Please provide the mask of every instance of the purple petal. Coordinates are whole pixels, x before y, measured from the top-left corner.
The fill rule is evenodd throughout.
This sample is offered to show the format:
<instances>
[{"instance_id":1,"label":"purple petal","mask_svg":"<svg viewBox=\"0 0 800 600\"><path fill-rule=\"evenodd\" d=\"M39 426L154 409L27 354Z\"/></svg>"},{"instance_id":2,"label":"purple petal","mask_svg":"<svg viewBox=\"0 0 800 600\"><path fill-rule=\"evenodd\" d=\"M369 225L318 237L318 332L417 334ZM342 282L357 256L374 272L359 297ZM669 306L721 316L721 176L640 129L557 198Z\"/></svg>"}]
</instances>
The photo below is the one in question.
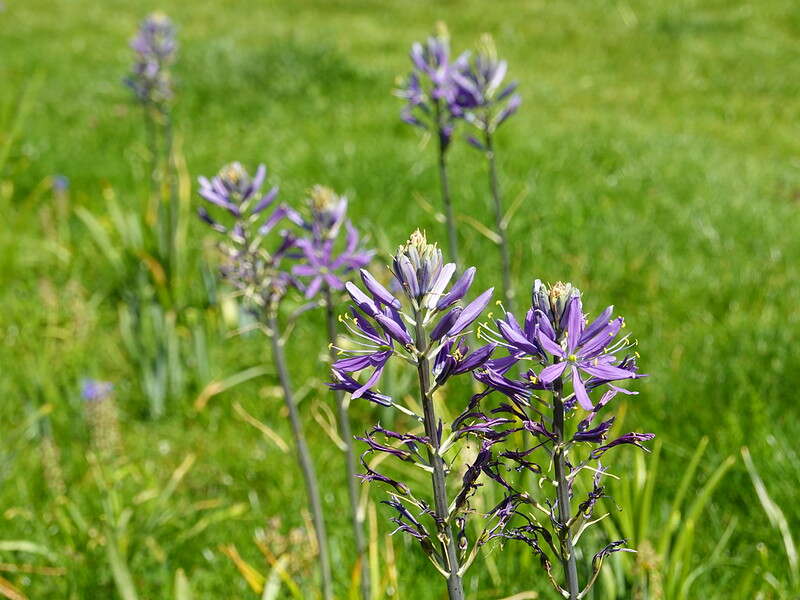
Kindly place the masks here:
<instances>
[{"instance_id":1,"label":"purple petal","mask_svg":"<svg viewBox=\"0 0 800 600\"><path fill-rule=\"evenodd\" d=\"M400 343L405 346L412 343L412 339L401 324L397 322L393 319L381 313L379 313L374 316L375 320L379 323L390 336Z\"/></svg>"},{"instance_id":2,"label":"purple petal","mask_svg":"<svg viewBox=\"0 0 800 600\"><path fill-rule=\"evenodd\" d=\"M441 318L431 332L430 336L432 340L440 340L450 329L462 311L461 307L455 307Z\"/></svg>"},{"instance_id":3,"label":"purple petal","mask_svg":"<svg viewBox=\"0 0 800 600\"><path fill-rule=\"evenodd\" d=\"M355 304L366 314L373 317L379 313L378 309L373 300L364 294L356 285L351 282L347 282L345 285L345 289Z\"/></svg>"},{"instance_id":4,"label":"purple petal","mask_svg":"<svg viewBox=\"0 0 800 600\"><path fill-rule=\"evenodd\" d=\"M565 358L566 354L559 345L554 342L551 338L543 334L543 332L537 326L536 337L543 349L554 356Z\"/></svg>"},{"instance_id":5,"label":"purple petal","mask_svg":"<svg viewBox=\"0 0 800 600\"><path fill-rule=\"evenodd\" d=\"M360 397L370 390L371 387L377 382L381 375L385 364L385 360L381 365L377 367L369 378L361 387L357 389L351 394L352 398L356 399Z\"/></svg>"},{"instance_id":6,"label":"purple petal","mask_svg":"<svg viewBox=\"0 0 800 600\"><path fill-rule=\"evenodd\" d=\"M466 357L461 363L457 365L452 374L460 374L465 373L483 365L489 358L496 347L496 344L488 344L477 349Z\"/></svg>"},{"instance_id":7,"label":"purple petal","mask_svg":"<svg viewBox=\"0 0 800 600\"><path fill-rule=\"evenodd\" d=\"M610 323L610 318L613 311L613 306L609 306L584 330L581 337L580 344L583 344L589 340L602 329Z\"/></svg>"},{"instance_id":8,"label":"purple petal","mask_svg":"<svg viewBox=\"0 0 800 600\"><path fill-rule=\"evenodd\" d=\"M608 365L594 365L582 362L579 366L582 370L595 377L608 381L635 378L638 376L635 372Z\"/></svg>"},{"instance_id":9,"label":"purple petal","mask_svg":"<svg viewBox=\"0 0 800 600\"><path fill-rule=\"evenodd\" d=\"M464 308L447 335L454 336L460 333L475 321L482 313L490 301L494 288L489 288Z\"/></svg>"},{"instance_id":10,"label":"purple petal","mask_svg":"<svg viewBox=\"0 0 800 600\"><path fill-rule=\"evenodd\" d=\"M567 350L569 354L573 354L577 348L583 329L582 303L579 296L574 296L570 299L567 311L567 316L566 320L567 326Z\"/></svg>"},{"instance_id":11,"label":"purple petal","mask_svg":"<svg viewBox=\"0 0 800 600\"><path fill-rule=\"evenodd\" d=\"M572 372L572 379L574 392L580 406L585 410L592 411L594 408L581 378L577 367L574 364L571 368Z\"/></svg>"},{"instance_id":12,"label":"purple petal","mask_svg":"<svg viewBox=\"0 0 800 600\"><path fill-rule=\"evenodd\" d=\"M440 299L436 306L437 310L443 310L464 297L469 290L474 278L476 271L475 267L470 267L465 271L452 287L448 293Z\"/></svg>"},{"instance_id":13,"label":"purple petal","mask_svg":"<svg viewBox=\"0 0 800 600\"><path fill-rule=\"evenodd\" d=\"M253 209L253 214L258 214L269 206L275 199L280 189L276 186L271 189L258 203Z\"/></svg>"},{"instance_id":14,"label":"purple petal","mask_svg":"<svg viewBox=\"0 0 800 600\"><path fill-rule=\"evenodd\" d=\"M386 305L394 308L399 309L401 305L399 300L396 298L367 271L363 269L359 271L362 279L368 291L372 294L374 298Z\"/></svg>"},{"instance_id":15,"label":"purple petal","mask_svg":"<svg viewBox=\"0 0 800 600\"><path fill-rule=\"evenodd\" d=\"M565 369L567 363L563 362L559 362L546 367L539 373L538 378L539 382L548 385L561 376Z\"/></svg>"}]
</instances>

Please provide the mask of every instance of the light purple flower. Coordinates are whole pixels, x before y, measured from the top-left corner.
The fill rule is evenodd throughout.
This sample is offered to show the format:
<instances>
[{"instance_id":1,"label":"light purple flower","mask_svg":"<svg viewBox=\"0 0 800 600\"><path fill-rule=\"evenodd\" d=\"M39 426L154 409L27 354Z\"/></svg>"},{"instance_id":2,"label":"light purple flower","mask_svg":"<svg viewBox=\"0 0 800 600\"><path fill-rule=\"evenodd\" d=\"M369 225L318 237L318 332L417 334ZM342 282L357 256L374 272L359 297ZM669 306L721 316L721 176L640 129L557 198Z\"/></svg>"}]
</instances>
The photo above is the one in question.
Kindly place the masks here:
<instances>
[{"instance_id":1,"label":"light purple flower","mask_svg":"<svg viewBox=\"0 0 800 600\"><path fill-rule=\"evenodd\" d=\"M516 81L503 86L508 67L506 61L498 59L491 38L487 36L483 41L483 47L468 61L463 61L450 77L455 85L455 95L451 102L451 112L476 126L479 130L491 133L516 112L521 103L521 95L514 93L517 87ZM470 143L478 149L485 150L483 143L474 138L469 138Z\"/></svg>"},{"instance_id":2,"label":"light purple flower","mask_svg":"<svg viewBox=\"0 0 800 600\"><path fill-rule=\"evenodd\" d=\"M283 204L276 205L278 188L274 187L265 193L261 190L267 174L266 166L260 164L252 178L240 163L235 162L225 166L214 178L199 177L200 188L199 193L208 203L208 208L201 206L198 210L199 217L215 231L225 236L225 242L221 246L225 260L221 268L223 277L257 304L268 304L283 297L290 286L295 285L295 281L287 270L281 267L281 262L297 244L297 237L288 230L278 231L275 249L268 250L262 242L281 222L288 221L296 224L302 222L294 210Z\"/></svg>"},{"instance_id":3,"label":"light purple flower","mask_svg":"<svg viewBox=\"0 0 800 600\"><path fill-rule=\"evenodd\" d=\"M495 344L489 344L471 353L459 340L469 326L477 320L489 302L492 292L491 287L464 307L454 306L468 291L474 270L469 270L468 282L460 280L448 292L447 287L455 271L454 264L443 264L441 252L435 244L429 244L424 234L417 230L412 234L407 243L399 247L392 260L392 269L411 309L410 313L424 311L429 338L440 344L432 348L430 358L434 361L436 377L441 383L450 376L470 372L482 366L490 357ZM413 320L409 314L403 313L403 302L366 271L362 269L361 276L366 292L350 281L344 285L353 303L350 313L341 318L350 332L350 344L337 350L347 357L334 362L333 369L342 373L352 373L368 369L372 371L365 383L350 392L354 398L360 397L376 385L387 362L393 354L400 352L411 362L416 360L414 340L408 326ZM439 300L444 297L449 299L442 305L447 312L440 317Z\"/></svg>"},{"instance_id":4,"label":"light purple flower","mask_svg":"<svg viewBox=\"0 0 800 600\"><path fill-rule=\"evenodd\" d=\"M408 76L404 87L395 93L406 100L406 104L401 113L401 119L411 125L434 131L438 135L442 149L447 149L452 138L456 115L451 112L451 108L457 106L456 102L458 87L453 76L467 66L467 54L463 54L451 62L449 41L445 35L430 36L425 43L413 43L410 55L413 70Z\"/></svg>"},{"instance_id":5,"label":"light purple flower","mask_svg":"<svg viewBox=\"0 0 800 600\"><path fill-rule=\"evenodd\" d=\"M551 383L568 371L571 376L574 391L579 404L586 410L593 410L593 406L585 387L581 373L608 381L637 378L636 371L615 366L616 357L608 353L609 347L615 339L623 324L623 318L609 320L610 310L605 312L587 328L583 314L580 297L574 295L569 302L565 315L566 323L566 336L560 345L538 326L536 338L544 350L554 357L555 362L544 368L538 375L540 382L546 385Z\"/></svg>"},{"instance_id":6,"label":"light purple flower","mask_svg":"<svg viewBox=\"0 0 800 600\"><path fill-rule=\"evenodd\" d=\"M102 400L108 397L113 391L113 384L109 382L101 381L89 378L86 378L81 381L81 394L84 400L91 402L94 402Z\"/></svg>"},{"instance_id":7,"label":"light purple flower","mask_svg":"<svg viewBox=\"0 0 800 600\"><path fill-rule=\"evenodd\" d=\"M349 275L369 263L374 253L361 248L359 243L360 239L358 231L346 217L348 202L346 197L337 195L331 189L316 185L312 190L310 200L311 220L301 224L310 234L299 239L295 245L299 252L296 256L301 262L292 268L293 274L307 280L304 290L305 298L312 299L325 286L333 290L342 290ZM342 250L338 249L343 224L345 231Z\"/></svg>"},{"instance_id":8,"label":"light purple flower","mask_svg":"<svg viewBox=\"0 0 800 600\"><path fill-rule=\"evenodd\" d=\"M130 75L124 81L133 91L138 101L144 105L154 107L163 111L173 97L172 80L169 68L174 61L177 45L174 26L168 17L159 13L154 13L143 20L137 34L131 42L131 47L136 56Z\"/></svg>"}]
</instances>

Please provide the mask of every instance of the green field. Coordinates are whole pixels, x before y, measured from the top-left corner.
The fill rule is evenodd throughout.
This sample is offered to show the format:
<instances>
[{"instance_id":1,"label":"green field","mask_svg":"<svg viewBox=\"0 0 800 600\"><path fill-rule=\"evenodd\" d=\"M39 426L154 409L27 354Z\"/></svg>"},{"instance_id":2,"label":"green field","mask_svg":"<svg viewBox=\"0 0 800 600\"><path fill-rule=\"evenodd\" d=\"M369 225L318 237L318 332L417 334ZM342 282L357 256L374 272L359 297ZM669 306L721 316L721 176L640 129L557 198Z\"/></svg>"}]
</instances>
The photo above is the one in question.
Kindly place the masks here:
<instances>
[{"instance_id":1,"label":"green field","mask_svg":"<svg viewBox=\"0 0 800 600\"><path fill-rule=\"evenodd\" d=\"M800 7L791 0L639 2L614 1L384 2L368 0L240 2L182 1L5 0L0 6L0 507L0 573L28 598L113 598L119 593L119 561L126 562L139 598L175 598L175 572L183 568L197 598L259 598L221 548L234 545L241 558L265 575L270 570L253 537L280 514L282 536L303 524L304 494L294 458L242 419L237 403L287 441L291 438L263 336L232 336L200 257L213 257L212 237L201 223L190 219L183 288L191 308L178 319L178 338L193 348L202 330L207 359L187 364L188 383L159 420L149 420L135 365L120 335L119 308L126 281L101 256L78 212L85 208L110 228L109 198L135 213L147 197L146 150L141 114L122 82L132 60L128 42L143 15L158 8L175 20L180 39L174 126L186 184L232 160L267 164L284 201L299 203L313 184L322 183L350 196L352 217L385 256L417 226L443 242L443 227L428 206L439 206L433 146L397 118L401 102L390 93L409 67L408 48L444 20L457 50L473 46L482 32L491 32L523 94L523 107L498 135L498 152L507 203L520 202L510 226L514 278L524 293L534 279L571 281L584 291L584 304L593 314L612 302L638 338L644 379L627 405L626 426L656 433L663 446L648 521L654 536L662 529L689 459L705 435L710 441L686 496L688 506L717 466L731 455L735 461L692 524L693 548L683 566L689 599L797 598L784 539L764 511L739 450L747 445L772 501L783 510L789 530L800 531L797 392L800 382L800 155ZM352 558L341 455L312 416L333 402L320 386L327 379L323 317L317 310L295 328L287 348L294 379L306 393L301 405L323 484L339 598L350 598ZM466 264L476 264L481 289L500 280L497 252L470 220L491 224L484 166L474 149L459 143L451 153L454 194ZM376 570L386 583L396 567L399 587L385 598L441 599L445 590L415 546L396 535L387 558L385 492L375 485L369 492L376 519ZM78 383L85 375L115 382L125 452L103 479L87 457L90 441ZM490 550L465 579L470 598L498 599L531 589L554 599L528 550L511 545ZM42 433L48 426L59 449L67 500L52 492L42 461ZM301 563L308 547L298 543L289 548L301 597L314 598L313 568ZM267 373L208 397L208 384L263 364ZM352 417L358 433L385 416L367 404L355 404ZM633 452L619 452L615 472L635 485ZM196 460L171 495L158 496L189 454ZM59 173L71 181L66 201L54 202L49 179ZM600 579L593 598L632 597L609 589L610 579ZM109 552L108 530L114 522L124 558ZM612 574L634 569L635 558L614 556ZM642 598L673 600L652 590ZM654 557L653 572L668 568Z\"/></svg>"}]
</instances>

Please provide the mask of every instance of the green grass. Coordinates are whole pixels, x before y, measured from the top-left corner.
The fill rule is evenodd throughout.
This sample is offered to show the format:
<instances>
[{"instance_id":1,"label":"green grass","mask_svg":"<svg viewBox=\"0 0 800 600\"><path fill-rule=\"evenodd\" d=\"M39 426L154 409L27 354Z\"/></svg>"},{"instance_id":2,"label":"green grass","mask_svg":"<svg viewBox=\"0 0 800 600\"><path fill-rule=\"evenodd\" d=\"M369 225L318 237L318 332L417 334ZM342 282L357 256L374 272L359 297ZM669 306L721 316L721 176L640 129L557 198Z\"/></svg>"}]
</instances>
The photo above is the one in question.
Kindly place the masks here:
<instances>
[{"instance_id":1,"label":"green grass","mask_svg":"<svg viewBox=\"0 0 800 600\"><path fill-rule=\"evenodd\" d=\"M398 122L399 101L391 96L396 74L407 71L407 47L445 19L458 49L474 44L484 30L492 33L524 95L523 107L498 138L505 197L525 199L511 226L514 276L523 290L535 279L568 279L584 290L589 311L614 303L640 341L643 370L650 374L629 406L627 422L663 440L653 512L663 517L700 438L711 438L696 478L702 483L727 456L747 445L773 500L782 508L791 529L800 530L794 443L800 433L795 402L800 381L800 288L797 284L800 255L800 14L791 0L642 2L353 2L120 2L9 0L0 14L0 124L31 81L31 108L0 176L0 337L0 419L4 431L0 443L0 540L32 540L58 553L65 542L57 507L45 489L36 440L24 424L36 407L48 402L71 498L88 514L103 514L85 457L88 436L77 389L79 377L90 375L117 382L127 456L133 464L127 495L164 483L189 452L198 459L176 492L175 507L214 497L225 507L246 503L246 511L212 524L187 541L162 530L163 558L149 546L132 547L131 571L143 598L170 598L176 569L183 567L199 597L254 597L218 546L233 543L245 559L266 572L252 536L270 517L283 513L286 527L301 525L302 487L293 460L238 417L231 406L237 401L285 437L289 430L271 376L252 380L212 398L203 412L193 410L196 388L156 424L139 419L143 404L120 340L114 281L77 216L60 221L42 181L55 173L69 176L72 206L85 206L106 220L104 191L112 187L121 203L135 208L145 194L142 119L121 83L130 58L126 44L142 15L158 7L179 25L177 129L192 179L234 159L250 165L265 161L285 200L297 202L313 183L323 183L351 196L353 218L387 251L418 225L437 235L442 230L420 200L437 203L431 144L421 148L416 131ZM699 576L690 598L735 598L749 565L765 561L778 580L790 582L781 538L762 510L741 460L722 480L695 532L696 560L701 562L733 519L736 524L721 567ZM104 598L113 592L112 574L104 553L88 550L81 560L61 562L82 576L8 575L30 597ZM313 449L322 474L341 593L349 583L349 540L339 455L321 434ZM220 378L263 362L266 343L257 334L231 339L213 307L207 310L212 376ZM475 152L461 144L451 154L458 213L491 222L483 168ZM500 578L480 577L481 599L541 587L538 571L521 548L492 553ZM325 379L315 354L323 349L320 314L298 327L289 345L295 381ZM396 537L401 598L441 598L417 550ZM467 261L478 265L480 285L498 281L499 262L484 238L464 222L461 233ZM356 431L377 419L369 406L354 409ZM189 253L199 253L205 230L192 222ZM0 552L0 562L36 562L36 555ZM203 276L198 268L186 285L200 290ZM314 426L307 399L303 404L309 429Z\"/></svg>"}]
</instances>

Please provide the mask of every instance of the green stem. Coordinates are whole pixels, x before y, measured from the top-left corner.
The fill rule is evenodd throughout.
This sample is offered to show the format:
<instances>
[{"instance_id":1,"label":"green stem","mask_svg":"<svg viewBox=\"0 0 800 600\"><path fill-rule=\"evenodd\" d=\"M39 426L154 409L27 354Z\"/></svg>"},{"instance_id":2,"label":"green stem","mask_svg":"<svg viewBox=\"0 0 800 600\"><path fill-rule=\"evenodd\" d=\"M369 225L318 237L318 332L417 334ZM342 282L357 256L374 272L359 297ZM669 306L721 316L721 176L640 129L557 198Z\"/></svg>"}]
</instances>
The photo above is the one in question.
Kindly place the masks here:
<instances>
[{"instance_id":1,"label":"green stem","mask_svg":"<svg viewBox=\"0 0 800 600\"><path fill-rule=\"evenodd\" d=\"M571 509L564 451L565 434L564 419L565 411L562 396L562 381L560 377L554 384L553 397L554 414L553 425L557 439L553 458L557 485L558 511L557 519L558 533L561 549L561 560L567 585L568 600L577 600L580 591L578 580L576 559L572 542L572 536L567 524L570 520Z\"/></svg>"},{"instance_id":2,"label":"green stem","mask_svg":"<svg viewBox=\"0 0 800 600\"><path fill-rule=\"evenodd\" d=\"M268 309L267 316L270 340L272 345L273 359L283 391L285 403L288 411L299 463L303 474L312 520L315 530L319 552L319 560L322 594L323 600L333 600L333 591L331 569L328 551L327 537L323 515L318 482L308 446L304 434L296 403L294 399L283 347L277 316L273 309Z\"/></svg>"},{"instance_id":3,"label":"green stem","mask_svg":"<svg viewBox=\"0 0 800 600\"><path fill-rule=\"evenodd\" d=\"M337 390L335 394L338 406L340 434L345 445L345 456L347 483L356 552L361 572L361 595L364 600L371 600L371 578L364 527L364 516L359 509L359 497L356 479L356 462L347 399L343 391ZM330 361L332 366L336 359L336 351L334 347L337 341L337 335L333 301L330 287L326 284L323 289L329 347Z\"/></svg>"},{"instance_id":4,"label":"green stem","mask_svg":"<svg viewBox=\"0 0 800 600\"><path fill-rule=\"evenodd\" d=\"M503 217L502 199L497 171L495 155L493 144L493 137L487 124L485 131L485 143L489 175L489 184L493 200L495 220L495 232L498 236L502 265L502 277L504 289L504 298L506 305L506 310L513 313L513 305L514 291L512 285L509 246L508 242L507 227Z\"/></svg>"},{"instance_id":5,"label":"green stem","mask_svg":"<svg viewBox=\"0 0 800 600\"><path fill-rule=\"evenodd\" d=\"M449 259L460 267L457 235L450 194L446 163L446 148L445 143L440 133L442 127L441 123L442 113L442 109L439 102L436 102L435 107L436 114L435 115L438 131L438 166L442 200L445 214L448 241Z\"/></svg>"},{"instance_id":6,"label":"green stem","mask_svg":"<svg viewBox=\"0 0 800 600\"><path fill-rule=\"evenodd\" d=\"M434 494L434 512L440 540L443 546L447 563L445 567L448 573L447 586L450 600L464 600L463 586L459 570L458 550L449 516L449 503L447 498L445 465L443 458L439 453L440 442L434 405L430 392L430 376L431 370L429 361L425 354L427 350L427 338L422 323L423 316L420 311L415 311L416 333L415 343L419 354L417 363L421 402L423 407L425 432L430 441L431 447L427 453L432 467L432 482Z\"/></svg>"}]
</instances>

